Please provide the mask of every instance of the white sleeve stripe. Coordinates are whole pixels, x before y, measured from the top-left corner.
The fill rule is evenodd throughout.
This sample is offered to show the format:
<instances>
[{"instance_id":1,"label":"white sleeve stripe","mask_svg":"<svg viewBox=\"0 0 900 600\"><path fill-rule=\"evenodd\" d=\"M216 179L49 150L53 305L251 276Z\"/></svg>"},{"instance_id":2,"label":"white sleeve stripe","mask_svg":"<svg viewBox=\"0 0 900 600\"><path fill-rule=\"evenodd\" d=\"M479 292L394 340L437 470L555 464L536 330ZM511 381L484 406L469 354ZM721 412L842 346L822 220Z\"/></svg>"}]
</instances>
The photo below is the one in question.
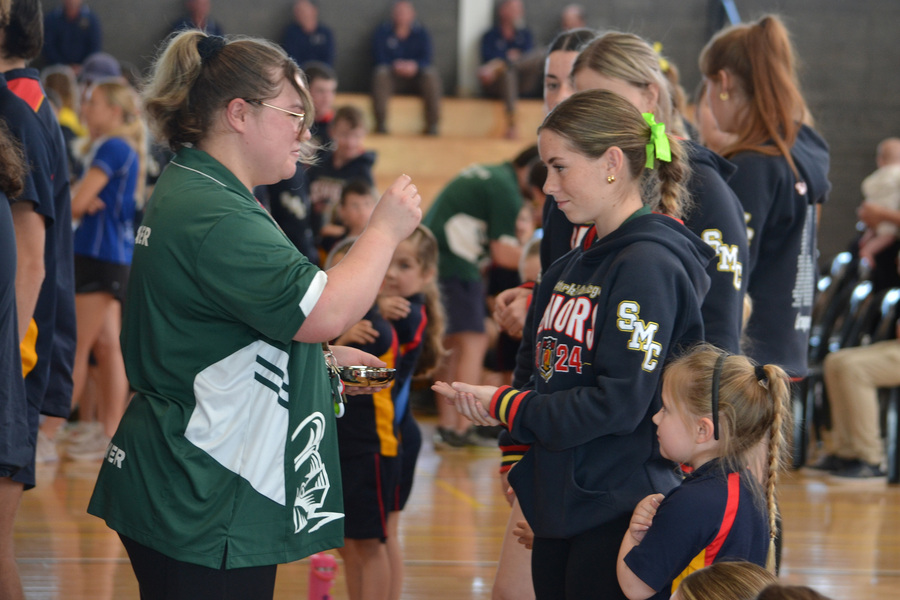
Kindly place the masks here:
<instances>
[{"instance_id":1,"label":"white sleeve stripe","mask_svg":"<svg viewBox=\"0 0 900 600\"><path fill-rule=\"evenodd\" d=\"M314 277L300 303L299 306L305 317L308 316L314 308L322 294L327 283L327 275L324 271L320 271Z\"/></svg>"}]
</instances>

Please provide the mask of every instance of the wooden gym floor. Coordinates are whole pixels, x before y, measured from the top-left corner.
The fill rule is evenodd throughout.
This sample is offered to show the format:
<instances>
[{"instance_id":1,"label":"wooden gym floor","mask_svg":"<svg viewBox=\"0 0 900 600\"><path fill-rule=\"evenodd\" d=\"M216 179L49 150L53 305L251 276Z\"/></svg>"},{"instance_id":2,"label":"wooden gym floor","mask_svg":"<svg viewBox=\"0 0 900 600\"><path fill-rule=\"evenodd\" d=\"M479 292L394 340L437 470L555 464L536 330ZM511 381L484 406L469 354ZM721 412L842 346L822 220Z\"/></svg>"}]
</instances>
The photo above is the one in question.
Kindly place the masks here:
<instances>
[{"instance_id":1,"label":"wooden gym floor","mask_svg":"<svg viewBox=\"0 0 900 600\"><path fill-rule=\"evenodd\" d=\"M433 417L420 417L424 440L411 499L401 520L400 534L406 566L403 600L488 600L508 511L497 482L498 451L480 448L435 452L430 442L434 427ZM900 486L889 486L883 481L839 484L801 472L787 473L779 490L784 523L784 550L782 577L786 582L811 586L835 600L870 600L900 597ZM139 598L135 577L117 536L98 519L84 512L100 463L63 462L38 468L38 486L24 495L15 530L16 556L28 600L123 600ZM306 598L309 567L306 560L279 566L275 598L284 600ZM347 598L340 570L332 592L335 600Z\"/></svg>"}]
</instances>

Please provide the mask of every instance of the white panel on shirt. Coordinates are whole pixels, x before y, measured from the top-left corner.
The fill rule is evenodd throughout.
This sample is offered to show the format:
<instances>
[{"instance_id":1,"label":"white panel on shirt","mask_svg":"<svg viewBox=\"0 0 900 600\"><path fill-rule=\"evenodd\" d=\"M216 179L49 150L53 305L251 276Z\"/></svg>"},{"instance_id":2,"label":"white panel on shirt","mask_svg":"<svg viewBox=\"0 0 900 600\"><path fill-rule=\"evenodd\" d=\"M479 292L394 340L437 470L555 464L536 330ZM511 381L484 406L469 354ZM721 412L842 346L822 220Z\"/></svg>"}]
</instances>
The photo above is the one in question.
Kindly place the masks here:
<instances>
[{"instance_id":1,"label":"white panel on shirt","mask_svg":"<svg viewBox=\"0 0 900 600\"><path fill-rule=\"evenodd\" d=\"M194 381L195 406L185 432L186 439L206 452L224 467L244 478L259 493L282 505L286 504L284 464L285 445L288 433L288 354L260 340L211 365L198 374Z\"/></svg>"},{"instance_id":2,"label":"white panel on shirt","mask_svg":"<svg viewBox=\"0 0 900 600\"><path fill-rule=\"evenodd\" d=\"M454 254L471 263L477 264L484 254L487 238L487 223L468 214L458 213L446 221L444 230L448 246Z\"/></svg>"}]
</instances>

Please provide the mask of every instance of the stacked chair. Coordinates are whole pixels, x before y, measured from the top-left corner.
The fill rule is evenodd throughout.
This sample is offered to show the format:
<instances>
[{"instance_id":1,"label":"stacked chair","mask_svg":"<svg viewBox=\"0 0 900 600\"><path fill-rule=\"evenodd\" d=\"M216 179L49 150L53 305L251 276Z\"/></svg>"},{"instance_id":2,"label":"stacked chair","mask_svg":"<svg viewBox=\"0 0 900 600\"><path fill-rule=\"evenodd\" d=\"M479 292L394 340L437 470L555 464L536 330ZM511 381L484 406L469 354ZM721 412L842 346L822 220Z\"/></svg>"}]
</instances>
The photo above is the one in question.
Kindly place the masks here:
<instances>
[{"instance_id":1,"label":"stacked chair","mask_svg":"<svg viewBox=\"0 0 900 600\"><path fill-rule=\"evenodd\" d=\"M812 436L821 444L823 430L830 427L827 393L824 383L823 364L827 354L842 349L895 338L897 318L900 313L900 289L896 288L874 292L868 277L868 269L848 252L842 252L832 262L829 273L819 280L817 297L814 305L809 350L809 373L800 384L794 397L794 440L793 463L796 469L805 463ZM883 426L887 442L888 482L900 484L900 434L900 387L881 390Z\"/></svg>"},{"instance_id":2,"label":"stacked chair","mask_svg":"<svg viewBox=\"0 0 900 600\"><path fill-rule=\"evenodd\" d=\"M812 432L816 433L815 440L821 440L821 431L828 426L824 394L823 365L825 357L834 345L832 339L833 333L841 328L849 313L852 298L858 284L867 280L868 271L851 252L841 252L833 259L828 273L820 279L817 285L818 291L812 312L812 322L810 334L807 377L796 386L793 401L794 432L793 437L793 466L798 469L805 463Z\"/></svg>"},{"instance_id":3,"label":"stacked chair","mask_svg":"<svg viewBox=\"0 0 900 600\"><path fill-rule=\"evenodd\" d=\"M889 483L900 483L900 427L900 387L895 387L880 390L883 428L886 441L887 477ZM881 318L872 336L873 342L891 339L895 339L897 322L900 315L900 288L892 288L885 293L881 305Z\"/></svg>"}]
</instances>

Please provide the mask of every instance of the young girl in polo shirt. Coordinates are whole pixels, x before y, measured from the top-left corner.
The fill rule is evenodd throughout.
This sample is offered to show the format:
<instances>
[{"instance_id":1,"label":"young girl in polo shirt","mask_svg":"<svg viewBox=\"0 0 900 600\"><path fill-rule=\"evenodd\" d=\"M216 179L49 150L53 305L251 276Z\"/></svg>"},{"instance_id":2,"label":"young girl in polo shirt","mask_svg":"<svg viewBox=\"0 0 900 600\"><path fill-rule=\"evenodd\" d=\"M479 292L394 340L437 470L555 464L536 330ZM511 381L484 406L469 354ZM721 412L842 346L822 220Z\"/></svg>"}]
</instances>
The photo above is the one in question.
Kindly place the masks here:
<instances>
[{"instance_id":1,"label":"young girl in polo shirt","mask_svg":"<svg viewBox=\"0 0 900 600\"><path fill-rule=\"evenodd\" d=\"M776 530L775 488L790 424L790 383L784 371L776 365L758 366L745 356L729 355L705 344L673 362L666 370L662 390L663 408L653 416L662 455L690 468L682 485L668 494L647 495L636 507L619 552L617 572L620 585L629 599L668 598L687 574L722 560L745 560L774 570L774 541ZM748 467L751 451L768 436L767 472L763 490Z\"/></svg>"}]
</instances>

